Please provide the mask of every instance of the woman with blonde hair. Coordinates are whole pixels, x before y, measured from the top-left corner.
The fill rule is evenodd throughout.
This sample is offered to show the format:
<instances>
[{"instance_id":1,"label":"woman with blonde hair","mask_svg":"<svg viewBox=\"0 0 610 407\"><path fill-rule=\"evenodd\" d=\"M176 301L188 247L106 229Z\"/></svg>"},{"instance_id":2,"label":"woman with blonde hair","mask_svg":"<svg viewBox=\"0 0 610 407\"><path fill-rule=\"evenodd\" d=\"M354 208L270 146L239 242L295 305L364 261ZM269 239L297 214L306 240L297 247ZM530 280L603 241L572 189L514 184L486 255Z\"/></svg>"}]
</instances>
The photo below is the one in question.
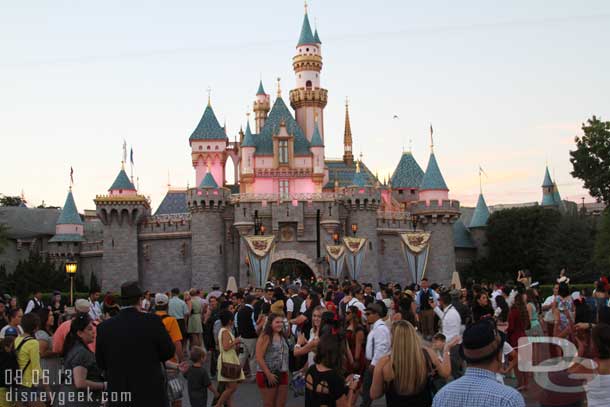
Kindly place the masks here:
<instances>
[{"instance_id":1,"label":"woman with blonde hair","mask_svg":"<svg viewBox=\"0 0 610 407\"><path fill-rule=\"evenodd\" d=\"M385 393L387 407L403 406L407 405L411 407L424 407L431 406L434 390L430 380L435 371L444 378L448 378L451 372L451 363L449 355L449 350L455 340L445 345L442 361L433 351L422 346L418 335L412 324L404 320L394 322L392 329L392 345L390 354L380 359L375 368L370 393L371 399L379 399Z\"/></svg>"}]
</instances>

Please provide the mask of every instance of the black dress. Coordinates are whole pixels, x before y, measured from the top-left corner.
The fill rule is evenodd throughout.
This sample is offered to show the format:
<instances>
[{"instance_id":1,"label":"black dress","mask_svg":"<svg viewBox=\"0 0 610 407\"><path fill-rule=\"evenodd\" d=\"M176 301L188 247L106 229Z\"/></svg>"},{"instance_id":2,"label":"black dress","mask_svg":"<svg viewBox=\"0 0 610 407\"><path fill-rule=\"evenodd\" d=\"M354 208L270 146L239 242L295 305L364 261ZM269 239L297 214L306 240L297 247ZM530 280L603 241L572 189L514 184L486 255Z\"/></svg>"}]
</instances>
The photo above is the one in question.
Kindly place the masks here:
<instances>
[{"instance_id":1,"label":"black dress","mask_svg":"<svg viewBox=\"0 0 610 407\"><path fill-rule=\"evenodd\" d=\"M432 369L430 357L425 350L422 350L426 363L426 380L422 388L416 393L408 395L402 395L397 393L393 381L386 385L385 397L387 407L401 407L405 406L414 407L430 407L433 400L431 378Z\"/></svg>"},{"instance_id":2,"label":"black dress","mask_svg":"<svg viewBox=\"0 0 610 407\"><path fill-rule=\"evenodd\" d=\"M337 400L348 393L348 388L345 383L345 378L337 373L335 370L331 370L323 372L318 371L317 367L314 363L308 370L306 376L305 407L335 407Z\"/></svg>"}]
</instances>

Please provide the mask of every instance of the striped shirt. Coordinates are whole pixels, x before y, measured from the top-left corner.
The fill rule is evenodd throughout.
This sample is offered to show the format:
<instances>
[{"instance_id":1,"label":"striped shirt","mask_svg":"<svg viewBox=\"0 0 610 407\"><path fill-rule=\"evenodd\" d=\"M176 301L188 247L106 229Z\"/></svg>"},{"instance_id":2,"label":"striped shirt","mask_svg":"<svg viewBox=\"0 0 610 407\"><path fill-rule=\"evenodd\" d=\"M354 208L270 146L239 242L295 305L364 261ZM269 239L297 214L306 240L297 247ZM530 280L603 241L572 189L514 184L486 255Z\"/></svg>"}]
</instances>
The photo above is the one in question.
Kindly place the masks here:
<instances>
[{"instance_id":1,"label":"striped shirt","mask_svg":"<svg viewBox=\"0 0 610 407\"><path fill-rule=\"evenodd\" d=\"M521 394L511 387L506 386L497 382L495 373L490 370L468 367L464 376L444 386L435 396L433 402L433 407L461 407L465 406L472 407L525 407L525 402Z\"/></svg>"}]
</instances>

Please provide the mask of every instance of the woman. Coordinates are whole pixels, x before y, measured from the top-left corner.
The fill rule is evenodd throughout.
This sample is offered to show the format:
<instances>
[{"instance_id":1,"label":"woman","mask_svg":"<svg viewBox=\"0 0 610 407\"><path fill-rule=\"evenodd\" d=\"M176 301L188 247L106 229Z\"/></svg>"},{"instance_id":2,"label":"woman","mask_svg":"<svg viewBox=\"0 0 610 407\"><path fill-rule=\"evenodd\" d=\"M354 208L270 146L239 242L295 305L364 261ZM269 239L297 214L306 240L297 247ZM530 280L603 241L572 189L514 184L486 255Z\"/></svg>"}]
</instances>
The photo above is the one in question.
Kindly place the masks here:
<instances>
[{"instance_id":1,"label":"woman","mask_svg":"<svg viewBox=\"0 0 610 407\"><path fill-rule=\"evenodd\" d=\"M358 383L351 374L346 380L343 374L342 367L343 355L345 351L344 345L345 341L338 335L325 334L320 339L314 364L309 368L305 377L306 384L305 393L305 407L348 407L354 404L356 397L355 389Z\"/></svg>"},{"instance_id":2,"label":"woman","mask_svg":"<svg viewBox=\"0 0 610 407\"><path fill-rule=\"evenodd\" d=\"M416 327L417 323L417 305L413 299L412 295L407 294L402 298L401 298L398 304L398 310L392 317L393 322L401 320L405 320L409 322Z\"/></svg>"},{"instance_id":3,"label":"woman","mask_svg":"<svg viewBox=\"0 0 610 407\"><path fill-rule=\"evenodd\" d=\"M496 321L496 325L497 329L501 332L506 333L508 326L508 317L510 309L509 308L505 298L501 295L498 295L495 299L496 304L496 308L494 312L494 316Z\"/></svg>"},{"instance_id":4,"label":"woman","mask_svg":"<svg viewBox=\"0 0 610 407\"><path fill-rule=\"evenodd\" d=\"M102 308L102 312L104 316L103 319L108 319L113 317L117 315L120 311L120 307L117 303L113 295L109 291L105 296L103 302Z\"/></svg>"},{"instance_id":5,"label":"woman","mask_svg":"<svg viewBox=\"0 0 610 407\"><path fill-rule=\"evenodd\" d=\"M352 358L347 369L349 373L362 375L366 367L365 351L366 337L366 331L362 321L362 315L360 310L355 306L350 306L346 311L346 322L345 335L349 350L351 354Z\"/></svg>"},{"instance_id":6,"label":"woman","mask_svg":"<svg viewBox=\"0 0 610 407\"><path fill-rule=\"evenodd\" d=\"M601 323L592 330L592 338L594 347L595 359L595 368L593 377L585 386L588 404L588 407L605 407L610 405L610 393L608 390L610 387L610 324ZM577 339L579 351L579 355L584 356L587 352L588 343L582 341ZM583 373L591 373L590 372L581 372Z\"/></svg>"},{"instance_id":7,"label":"woman","mask_svg":"<svg viewBox=\"0 0 610 407\"><path fill-rule=\"evenodd\" d=\"M307 297L305 301L306 307L306 311L302 314L293 319L289 320L290 324L295 324L299 326L300 332L304 333L307 339L309 339L309 334L311 330L312 326L312 318L313 310L317 307L321 305L319 297L317 294L312 292Z\"/></svg>"},{"instance_id":8,"label":"woman","mask_svg":"<svg viewBox=\"0 0 610 407\"><path fill-rule=\"evenodd\" d=\"M60 320L65 311L65 306L61 300L61 294L59 291L55 291L52 300L51 305L51 309L54 320L54 323L52 327L52 331L55 331L57 329Z\"/></svg>"},{"instance_id":9,"label":"woman","mask_svg":"<svg viewBox=\"0 0 610 407\"><path fill-rule=\"evenodd\" d=\"M289 347L284 332L283 316L271 313L268 318L267 323L262 334L258 338L256 346L256 360L258 365L256 376L256 381L262 396L264 407L283 407L286 403L289 379Z\"/></svg>"},{"instance_id":10,"label":"woman","mask_svg":"<svg viewBox=\"0 0 610 407\"><path fill-rule=\"evenodd\" d=\"M82 407L87 406L99 406L99 400L102 391L106 390L106 384L102 379L101 372L96 363L95 355L89 350L88 345L93 342L95 334L93 324L88 315L80 313L72 321L70 329L63 346L64 370L71 371L72 380L70 385L67 380L63 382L66 404L66 406ZM88 401L87 394L93 394L94 401Z\"/></svg>"},{"instance_id":11,"label":"woman","mask_svg":"<svg viewBox=\"0 0 610 407\"><path fill-rule=\"evenodd\" d=\"M515 296L515 302L510 309L508 317L507 339L509 343L513 348L517 348L518 346L519 339L526 336L526 330L529 329L530 320L525 301L525 294L519 293ZM527 385L527 374L519 370L518 365L515 369L515 374L517 378L518 385L517 389L520 391L525 389Z\"/></svg>"},{"instance_id":12,"label":"woman","mask_svg":"<svg viewBox=\"0 0 610 407\"><path fill-rule=\"evenodd\" d=\"M48 375L49 379L48 381L50 385L62 383L59 373L61 366L61 361L58 353L53 352L53 342L52 338L53 332L53 327L55 324L54 317L54 313L47 309L44 308L37 311L40 321L40 329L35 333L35 337L39 342L39 346L41 361L41 366L44 372Z\"/></svg>"},{"instance_id":13,"label":"woman","mask_svg":"<svg viewBox=\"0 0 610 407\"><path fill-rule=\"evenodd\" d=\"M558 295L552 306L553 314L555 318L553 335L561 338L565 338L570 336L572 332L572 326L574 319L574 305L573 300L570 294L570 289L567 283L563 282L559 284L558 291Z\"/></svg>"},{"instance_id":14,"label":"woman","mask_svg":"<svg viewBox=\"0 0 610 407\"><path fill-rule=\"evenodd\" d=\"M218 380L219 384L224 384L224 390L216 402L216 407L221 407L226 404L229 407L233 407L233 402L232 397L237 389L239 383L245 379L244 374L242 369L238 378L230 378L222 376L222 362L236 365L240 364L236 350L240 343L239 337L236 339L232 333L234 322L234 314L227 310L224 310L219 313L219 319L221 324L221 328L218 334L219 351L220 355L217 362Z\"/></svg>"},{"instance_id":15,"label":"woman","mask_svg":"<svg viewBox=\"0 0 610 407\"><path fill-rule=\"evenodd\" d=\"M9 311L12 310L16 310L20 308L18 304L17 299L16 297L11 297L9 301Z\"/></svg>"},{"instance_id":16,"label":"woman","mask_svg":"<svg viewBox=\"0 0 610 407\"><path fill-rule=\"evenodd\" d=\"M372 399L380 398L384 393L385 388L386 406L391 407L407 406L414 407L432 405L432 389L428 379L436 370L441 377L448 378L451 372L451 364L449 350L455 343L451 342L446 344L443 351L443 361L441 362L436 354L432 350L423 347L413 325L406 321L397 321L392 328L392 349L391 354L380 359L375 368L370 392Z\"/></svg>"},{"instance_id":17,"label":"woman","mask_svg":"<svg viewBox=\"0 0 610 407\"><path fill-rule=\"evenodd\" d=\"M324 309L320 306L318 306L313 309L312 316L312 327L308 335L309 339L307 339L304 333L300 333L294 351L294 356L297 357L308 354L306 367L308 368L313 365L319 338L320 332L322 314Z\"/></svg>"},{"instance_id":18,"label":"woman","mask_svg":"<svg viewBox=\"0 0 610 407\"><path fill-rule=\"evenodd\" d=\"M472 307L472 312L473 322L475 323L485 318L490 318L494 315L494 311L490 303L487 293L484 291L480 291L475 295L474 299L474 303Z\"/></svg>"},{"instance_id":19,"label":"woman","mask_svg":"<svg viewBox=\"0 0 610 407\"><path fill-rule=\"evenodd\" d=\"M201 346L201 335L203 331L201 314L202 312L202 305L198 290L191 289L189 295L190 293L190 315L188 323L188 327L187 331L189 335L191 348L194 346Z\"/></svg>"},{"instance_id":20,"label":"woman","mask_svg":"<svg viewBox=\"0 0 610 407\"><path fill-rule=\"evenodd\" d=\"M141 304L141 308L142 312L150 312L151 308L151 295L150 291L146 290L142 299Z\"/></svg>"},{"instance_id":21,"label":"woman","mask_svg":"<svg viewBox=\"0 0 610 407\"><path fill-rule=\"evenodd\" d=\"M526 332L527 336L539 336L543 335L542 328L539 317L539 312L535 290L531 288L526 290L527 309L528 313L530 322L530 328Z\"/></svg>"},{"instance_id":22,"label":"woman","mask_svg":"<svg viewBox=\"0 0 610 407\"><path fill-rule=\"evenodd\" d=\"M325 306L328 311L333 312L336 316L337 312L337 307L335 303L333 302L333 298L334 294L332 290L328 290L325 297Z\"/></svg>"}]
</instances>

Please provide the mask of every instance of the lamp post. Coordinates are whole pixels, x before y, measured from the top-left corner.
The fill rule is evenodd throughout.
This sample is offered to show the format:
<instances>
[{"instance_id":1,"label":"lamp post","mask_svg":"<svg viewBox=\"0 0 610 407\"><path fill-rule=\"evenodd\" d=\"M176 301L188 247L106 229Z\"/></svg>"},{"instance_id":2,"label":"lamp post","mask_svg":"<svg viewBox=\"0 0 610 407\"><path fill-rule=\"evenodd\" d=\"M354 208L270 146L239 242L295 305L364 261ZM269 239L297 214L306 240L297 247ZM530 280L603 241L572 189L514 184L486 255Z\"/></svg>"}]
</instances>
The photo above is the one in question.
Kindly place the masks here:
<instances>
[{"instance_id":1,"label":"lamp post","mask_svg":"<svg viewBox=\"0 0 610 407\"><path fill-rule=\"evenodd\" d=\"M354 223L354 224L351 225L351 230L354 236L356 236L358 229L358 225Z\"/></svg>"},{"instance_id":2,"label":"lamp post","mask_svg":"<svg viewBox=\"0 0 610 407\"><path fill-rule=\"evenodd\" d=\"M78 268L76 261L70 259L65 262L65 269L70 279L70 305L72 306L74 305L73 301L74 281L74 277L77 271L77 266Z\"/></svg>"},{"instance_id":3,"label":"lamp post","mask_svg":"<svg viewBox=\"0 0 610 407\"><path fill-rule=\"evenodd\" d=\"M332 235L333 240L335 244L335 245L339 244L339 242L340 236L338 232L334 232Z\"/></svg>"},{"instance_id":4,"label":"lamp post","mask_svg":"<svg viewBox=\"0 0 610 407\"><path fill-rule=\"evenodd\" d=\"M264 235L266 230L266 227L265 226L261 224L259 228L261 236L262 235Z\"/></svg>"}]
</instances>

